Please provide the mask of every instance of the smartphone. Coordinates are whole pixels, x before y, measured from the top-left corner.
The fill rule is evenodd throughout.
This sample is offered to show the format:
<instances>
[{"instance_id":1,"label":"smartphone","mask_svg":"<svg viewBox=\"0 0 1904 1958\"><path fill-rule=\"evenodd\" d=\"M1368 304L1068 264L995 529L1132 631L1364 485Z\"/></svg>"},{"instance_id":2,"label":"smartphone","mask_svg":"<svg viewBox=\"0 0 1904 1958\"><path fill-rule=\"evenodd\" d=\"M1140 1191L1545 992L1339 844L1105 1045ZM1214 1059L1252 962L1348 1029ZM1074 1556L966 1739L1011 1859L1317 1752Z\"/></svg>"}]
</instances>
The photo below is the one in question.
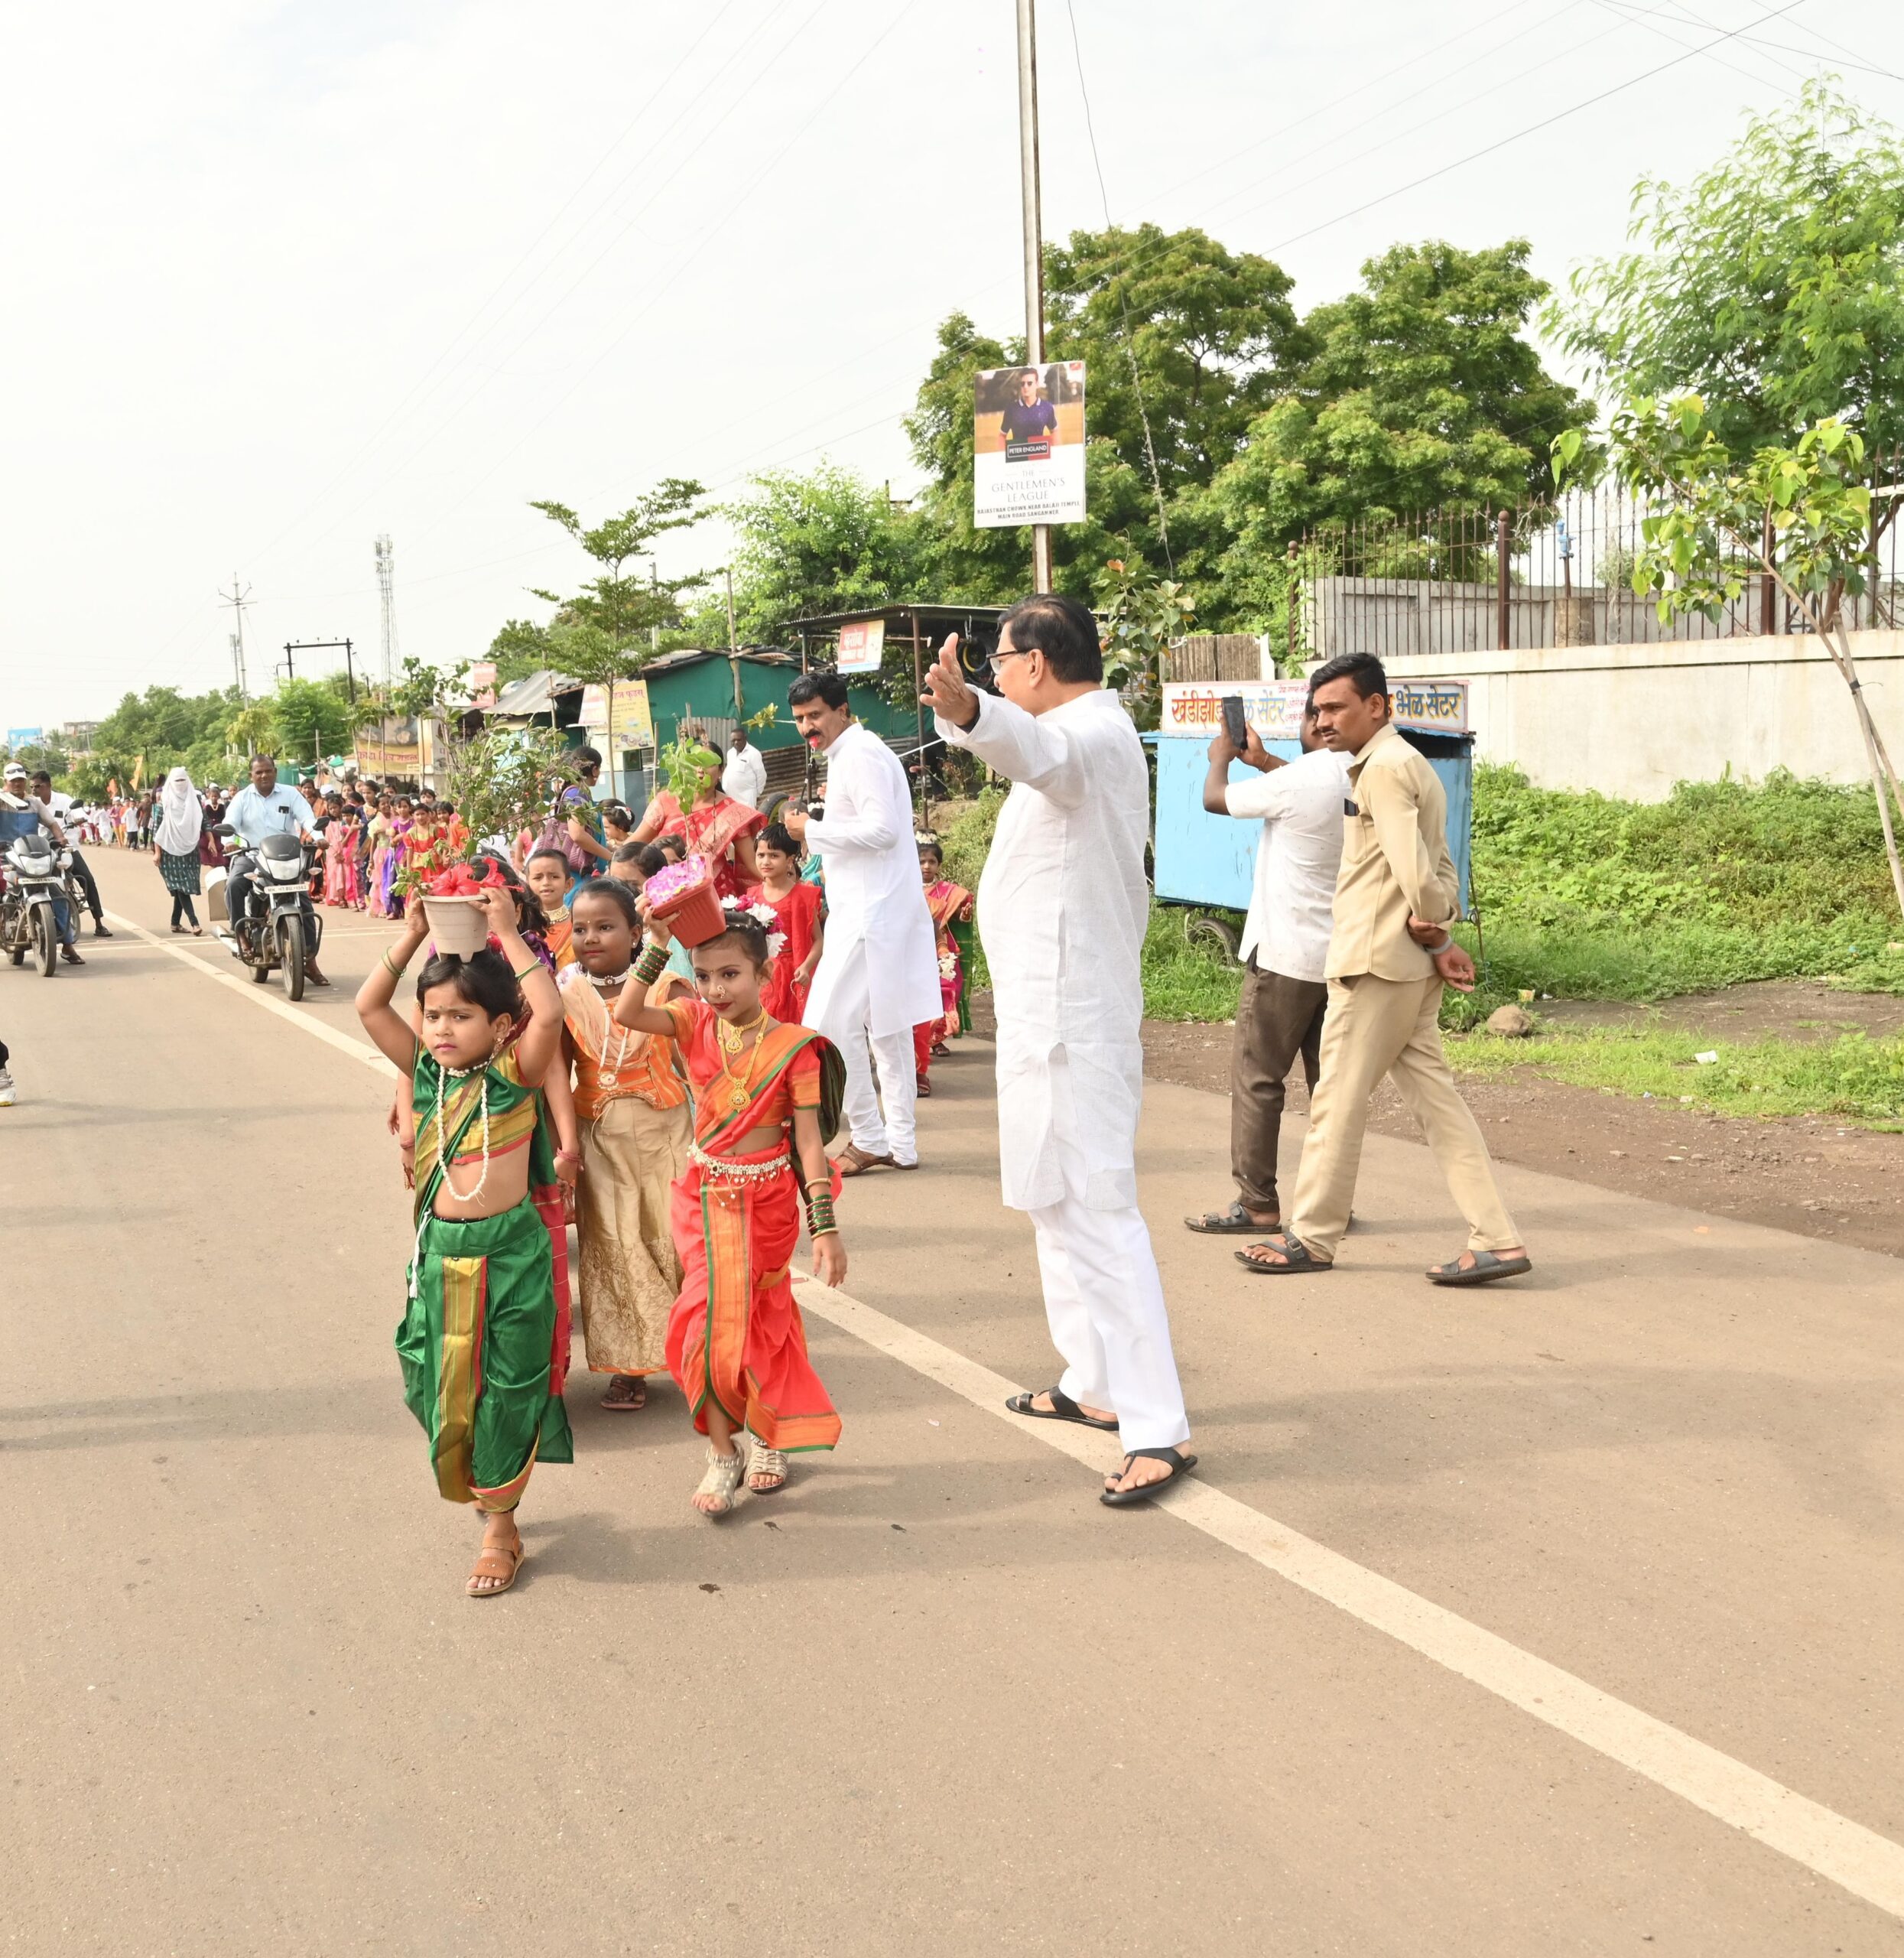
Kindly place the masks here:
<instances>
[{"instance_id":1,"label":"smartphone","mask_svg":"<svg viewBox=\"0 0 1904 1958\"><path fill-rule=\"evenodd\" d=\"M1248 727L1243 701L1240 696L1230 694L1222 697L1220 705L1223 722L1226 733L1231 743L1240 750L1246 749L1248 744Z\"/></svg>"}]
</instances>

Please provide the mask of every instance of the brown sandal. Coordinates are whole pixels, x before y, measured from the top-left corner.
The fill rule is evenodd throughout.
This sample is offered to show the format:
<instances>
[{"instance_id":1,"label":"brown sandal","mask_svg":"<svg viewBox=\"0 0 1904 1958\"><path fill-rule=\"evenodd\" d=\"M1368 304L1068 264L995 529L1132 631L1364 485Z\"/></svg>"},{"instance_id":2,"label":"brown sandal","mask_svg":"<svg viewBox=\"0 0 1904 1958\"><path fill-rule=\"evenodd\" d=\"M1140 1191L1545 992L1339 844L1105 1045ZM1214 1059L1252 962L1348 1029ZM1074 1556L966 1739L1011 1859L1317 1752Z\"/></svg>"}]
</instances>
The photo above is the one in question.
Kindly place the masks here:
<instances>
[{"instance_id":1,"label":"brown sandal","mask_svg":"<svg viewBox=\"0 0 1904 1958\"><path fill-rule=\"evenodd\" d=\"M879 1166L898 1166L892 1155L875 1156L862 1150L856 1144L850 1143L846 1150L832 1160L833 1166L842 1178L852 1178Z\"/></svg>"},{"instance_id":2,"label":"brown sandal","mask_svg":"<svg viewBox=\"0 0 1904 1958\"><path fill-rule=\"evenodd\" d=\"M639 1375L616 1374L599 1405L612 1411L639 1411L646 1407L645 1383Z\"/></svg>"},{"instance_id":3,"label":"brown sandal","mask_svg":"<svg viewBox=\"0 0 1904 1958\"><path fill-rule=\"evenodd\" d=\"M518 1534L515 1546L485 1543L479 1554L466 1586L466 1595L478 1599L499 1596L512 1587L525 1556L525 1550ZM477 1579L499 1578L507 1581L482 1589L476 1589Z\"/></svg>"}]
</instances>

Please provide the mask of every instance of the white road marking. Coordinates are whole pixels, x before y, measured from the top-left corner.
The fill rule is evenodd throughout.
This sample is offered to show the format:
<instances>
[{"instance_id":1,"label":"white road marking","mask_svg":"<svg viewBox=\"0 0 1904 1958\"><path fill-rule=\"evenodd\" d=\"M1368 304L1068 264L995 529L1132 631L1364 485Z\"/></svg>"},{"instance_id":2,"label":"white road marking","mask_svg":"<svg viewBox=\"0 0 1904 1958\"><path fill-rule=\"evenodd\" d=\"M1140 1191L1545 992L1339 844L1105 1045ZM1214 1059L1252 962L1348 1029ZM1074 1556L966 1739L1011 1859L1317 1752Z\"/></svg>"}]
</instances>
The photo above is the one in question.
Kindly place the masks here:
<instances>
[{"instance_id":1,"label":"white road marking","mask_svg":"<svg viewBox=\"0 0 1904 1958\"><path fill-rule=\"evenodd\" d=\"M1338 1609L1895 1917L1904 1919L1904 1846L1815 1803L1740 1761L1298 1533L1220 1491L1193 1480L1158 1500L1168 1513ZM804 1309L1032 1438L1093 1468L1108 1472L1122 1458L1108 1438L1071 1423L1024 1421L1003 1407L1016 1384L851 1296L801 1278L797 1286ZM266 988L236 977L111 912L111 922L342 1052L382 1069L388 1065L375 1049L285 1003Z\"/></svg>"},{"instance_id":2,"label":"white road marking","mask_svg":"<svg viewBox=\"0 0 1904 1958\"><path fill-rule=\"evenodd\" d=\"M375 1048L341 1033L323 1020L298 1010L281 998L275 982L264 984L221 971L183 945L174 945L132 921L109 910L106 914L115 931L125 931L160 951L349 1055L387 1070L388 1064Z\"/></svg>"},{"instance_id":3,"label":"white road marking","mask_svg":"<svg viewBox=\"0 0 1904 1958\"><path fill-rule=\"evenodd\" d=\"M1313 1540L1219 1490L1192 1480L1158 1499L1158 1507L1302 1589L1897 1917L1904 1916L1904 1848ZM1110 1472L1123 1458L1106 1436L1069 1423L1025 1421L1002 1406L1016 1384L850 1296L804 1279L797 1284L803 1308L1032 1436L1094 1468Z\"/></svg>"}]
</instances>

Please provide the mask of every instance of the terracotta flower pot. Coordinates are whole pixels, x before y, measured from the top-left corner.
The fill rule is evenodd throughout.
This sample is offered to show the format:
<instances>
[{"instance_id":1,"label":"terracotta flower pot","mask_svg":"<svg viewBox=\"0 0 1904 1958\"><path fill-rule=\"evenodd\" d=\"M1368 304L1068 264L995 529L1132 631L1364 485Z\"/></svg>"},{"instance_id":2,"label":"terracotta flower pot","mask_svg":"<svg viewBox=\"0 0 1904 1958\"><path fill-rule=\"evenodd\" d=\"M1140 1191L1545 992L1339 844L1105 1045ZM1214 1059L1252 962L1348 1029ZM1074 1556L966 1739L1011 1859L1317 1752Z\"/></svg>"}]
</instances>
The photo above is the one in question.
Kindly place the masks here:
<instances>
[{"instance_id":1,"label":"terracotta flower pot","mask_svg":"<svg viewBox=\"0 0 1904 1958\"><path fill-rule=\"evenodd\" d=\"M665 922L675 937L690 948L719 937L726 928L721 906L703 860L691 857L649 879L646 890L650 916Z\"/></svg>"}]
</instances>

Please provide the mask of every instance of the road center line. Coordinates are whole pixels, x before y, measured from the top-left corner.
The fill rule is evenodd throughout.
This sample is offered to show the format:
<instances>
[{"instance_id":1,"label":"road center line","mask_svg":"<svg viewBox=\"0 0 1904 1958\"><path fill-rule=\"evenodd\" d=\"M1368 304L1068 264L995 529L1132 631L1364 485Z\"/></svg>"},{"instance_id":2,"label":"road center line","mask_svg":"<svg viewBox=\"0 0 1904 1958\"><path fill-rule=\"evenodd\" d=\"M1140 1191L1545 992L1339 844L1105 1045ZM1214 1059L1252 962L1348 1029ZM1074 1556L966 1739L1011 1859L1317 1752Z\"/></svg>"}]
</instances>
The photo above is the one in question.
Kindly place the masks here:
<instances>
[{"instance_id":1,"label":"road center line","mask_svg":"<svg viewBox=\"0 0 1904 1958\"><path fill-rule=\"evenodd\" d=\"M1892 1915L1904 1920L1904 1846L1812 1801L1757 1771L1300 1534L1218 1489L1191 1481L1158 1500L1171 1515L1340 1610ZM804 1309L1012 1427L1091 1468L1108 1471L1121 1458L1108 1440L1069 1423L1025 1422L1003 1408L1016 1384L851 1296L801 1278L796 1285ZM115 913L111 922L356 1059L384 1070L388 1065L375 1049L287 1004L265 988L234 977Z\"/></svg>"}]
</instances>

